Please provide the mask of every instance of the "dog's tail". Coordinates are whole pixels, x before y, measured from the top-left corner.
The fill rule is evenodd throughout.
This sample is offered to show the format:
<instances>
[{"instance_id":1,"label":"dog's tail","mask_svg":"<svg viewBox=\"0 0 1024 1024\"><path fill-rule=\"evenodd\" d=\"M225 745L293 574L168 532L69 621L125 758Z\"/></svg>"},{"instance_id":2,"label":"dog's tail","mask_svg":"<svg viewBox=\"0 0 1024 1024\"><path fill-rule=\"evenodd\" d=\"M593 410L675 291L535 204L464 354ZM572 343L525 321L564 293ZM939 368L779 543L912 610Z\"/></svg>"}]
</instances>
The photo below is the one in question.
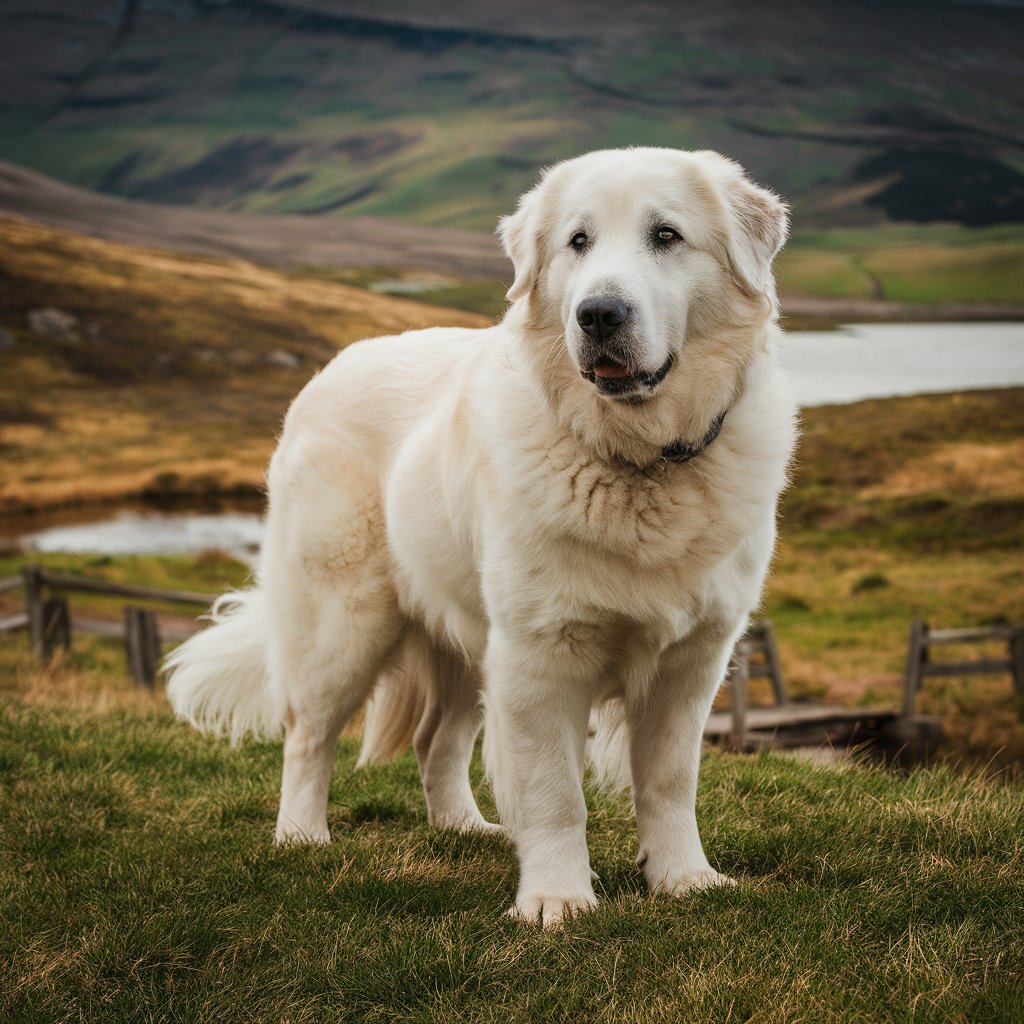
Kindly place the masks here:
<instances>
[{"instance_id":1,"label":"dog's tail","mask_svg":"<svg viewBox=\"0 0 1024 1024\"><path fill-rule=\"evenodd\" d=\"M174 713L203 732L229 736L235 745L247 734L259 737L277 735L282 724L284 710L281 699L271 689L267 660L267 640L270 624L270 614L266 597L259 589L224 594L214 603L209 617L214 625L196 634L174 650L163 662L168 676L167 692Z\"/></svg>"},{"instance_id":2,"label":"dog's tail","mask_svg":"<svg viewBox=\"0 0 1024 1024\"><path fill-rule=\"evenodd\" d=\"M628 732L622 700L612 699L603 702L591 711L587 751L587 757L594 782L606 791L627 789L631 784L631 774Z\"/></svg>"},{"instance_id":3,"label":"dog's tail","mask_svg":"<svg viewBox=\"0 0 1024 1024\"><path fill-rule=\"evenodd\" d=\"M425 714L427 702L426 689L432 677L430 666L415 643L406 642L396 661L382 674L365 707L361 746L357 767L372 763L389 761L405 751L412 742L418 725Z\"/></svg>"}]
</instances>

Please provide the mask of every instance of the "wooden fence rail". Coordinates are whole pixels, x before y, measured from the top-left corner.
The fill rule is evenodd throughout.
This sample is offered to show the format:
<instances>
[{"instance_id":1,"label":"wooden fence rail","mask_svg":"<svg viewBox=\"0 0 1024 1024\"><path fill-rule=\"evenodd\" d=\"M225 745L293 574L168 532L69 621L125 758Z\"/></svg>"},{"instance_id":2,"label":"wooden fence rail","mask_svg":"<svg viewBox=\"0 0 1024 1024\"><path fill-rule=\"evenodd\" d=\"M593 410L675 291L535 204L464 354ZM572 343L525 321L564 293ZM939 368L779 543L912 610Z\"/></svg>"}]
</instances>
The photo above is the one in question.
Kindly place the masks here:
<instances>
[{"instance_id":1,"label":"wooden fence rail","mask_svg":"<svg viewBox=\"0 0 1024 1024\"><path fill-rule=\"evenodd\" d=\"M0 634L27 628L33 652L42 660L49 660L57 650L70 650L72 632L124 639L129 672L137 685L154 686L164 640L181 641L196 632L198 625L162 620L154 609L133 604L124 606L122 621L80 616L71 612L68 594L78 592L164 603L209 607L216 595L176 589L163 589L109 582L46 569L39 566L25 566L20 575L0 579L0 594L23 588L25 595L25 610L0 618Z\"/></svg>"},{"instance_id":2,"label":"wooden fence rail","mask_svg":"<svg viewBox=\"0 0 1024 1024\"><path fill-rule=\"evenodd\" d=\"M937 736L937 723L915 713L916 696L925 677L1010 672L1017 692L1024 698L1024 625L934 630L921 620L911 623L902 710L858 709L792 703L786 688L771 621L754 622L737 645L728 680L733 703L729 712L712 712L705 733L708 738L744 750L770 743L832 742L895 731L912 739L929 730ZM161 616L156 610L133 603L124 605L121 622L72 614L67 595L77 592L132 599L136 601L209 607L216 595L177 589L163 589L91 579L29 565L17 576L0 578L0 594L24 589L25 610L0 617L0 634L28 628L32 650L44 660L58 650L69 648L74 631L124 639L130 675L138 685L154 686L164 641L183 641L200 627ZM1007 644L1007 658L981 657L966 661L932 660L929 653L931 647L996 641ZM772 707L749 707L748 680L761 677L770 680L775 702Z\"/></svg>"},{"instance_id":3,"label":"wooden fence rail","mask_svg":"<svg viewBox=\"0 0 1024 1024\"><path fill-rule=\"evenodd\" d=\"M916 697L926 677L944 677L980 674L1008 673L1012 675L1016 692L1024 698L1024 624L956 629L931 629L925 621L914 620L909 631L902 714L906 717L914 716ZM960 661L943 660L932 661L928 650L935 646L988 642L1005 642L1008 651L1007 658L982 657Z\"/></svg>"}]
</instances>

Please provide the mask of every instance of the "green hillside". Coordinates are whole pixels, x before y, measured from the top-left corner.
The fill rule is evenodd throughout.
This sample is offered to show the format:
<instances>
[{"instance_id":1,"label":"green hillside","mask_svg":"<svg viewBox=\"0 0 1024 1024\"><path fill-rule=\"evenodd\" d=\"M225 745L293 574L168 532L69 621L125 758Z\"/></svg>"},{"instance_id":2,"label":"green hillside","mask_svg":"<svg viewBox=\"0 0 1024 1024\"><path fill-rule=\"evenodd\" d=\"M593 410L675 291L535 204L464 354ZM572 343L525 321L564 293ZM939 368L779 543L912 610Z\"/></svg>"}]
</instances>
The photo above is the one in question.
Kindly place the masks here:
<instances>
[{"instance_id":1,"label":"green hillside","mask_svg":"<svg viewBox=\"0 0 1024 1024\"><path fill-rule=\"evenodd\" d=\"M1024 129L1017 100L1024 90L1020 55L1024 10L1012 5L904 0L820 5L809 0L700 2L679 6L658 0L623 18L621 6L608 0L427 5L397 0L383 10L359 0L166 0L159 4L25 0L0 16L0 156L88 187L129 197L247 211L383 215L426 223L489 231L543 164L588 148L637 144L717 148L732 155L796 203L798 226L947 221L975 227L1024 217Z\"/></svg>"}]
</instances>

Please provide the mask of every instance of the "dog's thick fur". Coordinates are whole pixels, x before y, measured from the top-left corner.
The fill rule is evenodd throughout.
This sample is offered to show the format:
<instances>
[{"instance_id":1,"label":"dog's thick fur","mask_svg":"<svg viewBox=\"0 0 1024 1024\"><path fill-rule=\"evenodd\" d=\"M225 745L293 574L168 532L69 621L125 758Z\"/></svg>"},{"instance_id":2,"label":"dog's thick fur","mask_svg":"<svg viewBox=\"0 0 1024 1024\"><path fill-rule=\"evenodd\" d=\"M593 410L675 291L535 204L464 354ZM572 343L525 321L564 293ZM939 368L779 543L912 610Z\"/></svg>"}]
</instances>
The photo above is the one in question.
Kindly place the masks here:
<instances>
[{"instance_id":1,"label":"dog's thick fur","mask_svg":"<svg viewBox=\"0 0 1024 1024\"><path fill-rule=\"evenodd\" d=\"M337 736L369 695L362 761L393 755L413 740L433 825L487 830L468 783L467 766L483 718L487 767L503 824L518 847L521 873L513 914L550 925L594 903L581 785L590 720L600 724L592 751L607 766L622 739L634 794L641 864L652 889L674 894L726 880L705 859L693 807L702 728L733 648L760 594L774 543L776 507L794 442L794 407L773 358L778 331L771 261L786 237L786 210L778 198L749 182L737 165L714 153L634 149L592 153L551 168L498 229L516 270L504 321L487 330L437 329L352 344L307 386L291 407L270 471L267 531L256 589L222 598L210 627L171 654L169 693L176 712L199 727L230 733L286 731L277 839L327 842L326 802ZM584 330L581 303L605 296L619 303L607 337ZM662 450L678 441L696 445L723 411L721 434L689 462L667 460Z\"/></svg>"}]
</instances>

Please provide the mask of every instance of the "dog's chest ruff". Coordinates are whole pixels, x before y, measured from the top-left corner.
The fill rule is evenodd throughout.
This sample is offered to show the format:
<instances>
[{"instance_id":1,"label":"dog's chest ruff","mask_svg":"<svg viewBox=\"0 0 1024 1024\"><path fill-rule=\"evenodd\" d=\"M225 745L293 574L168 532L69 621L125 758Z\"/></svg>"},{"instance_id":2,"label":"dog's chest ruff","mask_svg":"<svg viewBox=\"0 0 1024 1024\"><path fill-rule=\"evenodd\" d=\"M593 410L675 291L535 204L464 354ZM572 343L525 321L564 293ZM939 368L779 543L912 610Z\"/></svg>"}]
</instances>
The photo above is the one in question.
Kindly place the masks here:
<instances>
[{"instance_id":1,"label":"dog's chest ruff","mask_svg":"<svg viewBox=\"0 0 1024 1024\"><path fill-rule=\"evenodd\" d=\"M579 451L577 445L559 444L545 452L546 484L537 513L552 533L633 560L637 565L661 564L681 558L717 516L718 503L693 468L665 460L643 469L622 463L612 463Z\"/></svg>"}]
</instances>

